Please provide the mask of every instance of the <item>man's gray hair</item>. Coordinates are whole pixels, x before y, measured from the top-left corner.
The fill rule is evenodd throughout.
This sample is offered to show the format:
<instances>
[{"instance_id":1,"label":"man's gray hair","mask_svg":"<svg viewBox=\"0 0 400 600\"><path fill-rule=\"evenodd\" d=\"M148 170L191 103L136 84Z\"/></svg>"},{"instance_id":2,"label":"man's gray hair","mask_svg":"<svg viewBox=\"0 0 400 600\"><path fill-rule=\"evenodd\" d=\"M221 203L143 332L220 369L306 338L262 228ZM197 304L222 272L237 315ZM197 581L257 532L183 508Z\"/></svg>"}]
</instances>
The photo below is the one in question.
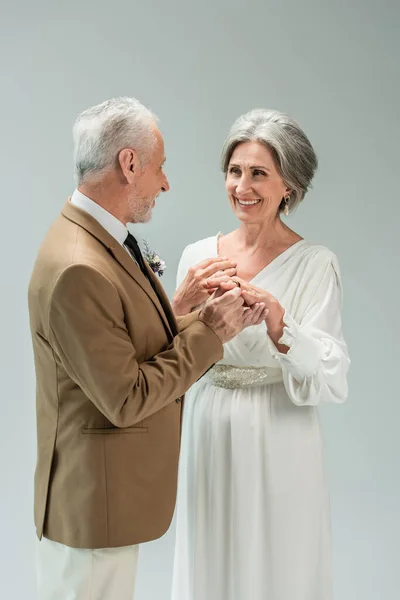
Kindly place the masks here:
<instances>
[{"instance_id":1,"label":"man's gray hair","mask_svg":"<svg viewBox=\"0 0 400 600\"><path fill-rule=\"evenodd\" d=\"M226 176L232 154L237 145L244 142L256 141L265 145L273 154L276 166L283 180L291 191L288 207L290 212L302 201L310 185L318 165L315 152L308 138L296 122L288 116L277 111L264 109L255 109L240 116L233 124L223 146L221 161L222 169ZM282 201L280 208L285 208Z\"/></svg>"},{"instance_id":2,"label":"man's gray hair","mask_svg":"<svg viewBox=\"0 0 400 600\"><path fill-rule=\"evenodd\" d=\"M153 113L134 98L121 97L111 99L84 111L77 118L73 128L75 176L78 185L94 176L98 176L102 171L107 170L116 166L119 152L126 147L136 150L142 163L145 163L150 156L156 142L154 128L157 118Z\"/></svg>"}]
</instances>

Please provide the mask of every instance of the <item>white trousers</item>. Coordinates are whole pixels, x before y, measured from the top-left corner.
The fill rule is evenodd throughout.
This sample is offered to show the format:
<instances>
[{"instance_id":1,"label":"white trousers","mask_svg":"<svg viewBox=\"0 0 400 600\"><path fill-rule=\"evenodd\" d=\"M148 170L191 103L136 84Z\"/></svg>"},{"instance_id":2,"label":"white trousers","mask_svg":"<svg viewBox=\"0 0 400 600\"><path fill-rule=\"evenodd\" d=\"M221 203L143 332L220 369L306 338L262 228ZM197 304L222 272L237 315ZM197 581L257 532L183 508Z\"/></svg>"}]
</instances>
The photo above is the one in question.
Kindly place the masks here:
<instances>
[{"instance_id":1,"label":"white trousers","mask_svg":"<svg viewBox=\"0 0 400 600\"><path fill-rule=\"evenodd\" d=\"M37 572L38 600L133 600L137 566L139 546L131 546L101 549L77 549L43 538L38 542L37 553Z\"/></svg>"}]
</instances>

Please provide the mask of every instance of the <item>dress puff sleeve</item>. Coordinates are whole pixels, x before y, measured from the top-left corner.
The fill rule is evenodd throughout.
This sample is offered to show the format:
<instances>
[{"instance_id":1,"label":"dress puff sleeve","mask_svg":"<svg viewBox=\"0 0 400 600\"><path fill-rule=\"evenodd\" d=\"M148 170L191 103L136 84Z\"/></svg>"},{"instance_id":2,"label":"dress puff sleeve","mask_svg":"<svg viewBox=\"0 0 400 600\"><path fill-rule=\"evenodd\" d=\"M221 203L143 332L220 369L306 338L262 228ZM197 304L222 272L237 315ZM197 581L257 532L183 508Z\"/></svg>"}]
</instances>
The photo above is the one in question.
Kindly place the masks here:
<instances>
[{"instance_id":1,"label":"dress puff sleeve","mask_svg":"<svg viewBox=\"0 0 400 600\"><path fill-rule=\"evenodd\" d=\"M324 402L341 403L346 400L348 392L347 375L350 363L347 346L343 338L341 320L342 287L339 269L336 258L333 254L329 259L314 292L312 293L310 302L301 321L296 321L286 310L283 318L285 325L279 343L290 348L287 354L280 353L270 338L268 340L271 354L282 366L284 386L293 403L299 406L315 406Z\"/></svg>"}]
</instances>

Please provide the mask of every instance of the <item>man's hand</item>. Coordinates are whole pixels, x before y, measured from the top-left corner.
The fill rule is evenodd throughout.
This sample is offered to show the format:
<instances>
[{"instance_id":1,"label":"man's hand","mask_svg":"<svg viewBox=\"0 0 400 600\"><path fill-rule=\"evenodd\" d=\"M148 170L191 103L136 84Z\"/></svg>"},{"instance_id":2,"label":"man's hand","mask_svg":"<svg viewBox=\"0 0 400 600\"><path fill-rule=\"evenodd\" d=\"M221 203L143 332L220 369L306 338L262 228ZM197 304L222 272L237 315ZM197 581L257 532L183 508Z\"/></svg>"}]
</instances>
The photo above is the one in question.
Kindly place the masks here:
<instances>
[{"instance_id":1,"label":"man's hand","mask_svg":"<svg viewBox=\"0 0 400 600\"><path fill-rule=\"evenodd\" d=\"M208 299L200 313L199 318L210 327L211 327L220 339L222 343L226 343L238 334L247 326L260 324L266 317L265 304L256 302L250 307L245 307L240 288L234 282L228 281L222 283L210 299Z\"/></svg>"},{"instance_id":2,"label":"man's hand","mask_svg":"<svg viewBox=\"0 0 400 600\"><path fill-rule=\"evenodd\" d=\"M171 304L176 316L181 316L189 313L196 307L200 305L208 299L218 288L222 282L228 281L230 277L236 273L236 264L224 258L218 257L205 260L190 268L185 278L175 293Z\"/></svg>"}]
</instances>

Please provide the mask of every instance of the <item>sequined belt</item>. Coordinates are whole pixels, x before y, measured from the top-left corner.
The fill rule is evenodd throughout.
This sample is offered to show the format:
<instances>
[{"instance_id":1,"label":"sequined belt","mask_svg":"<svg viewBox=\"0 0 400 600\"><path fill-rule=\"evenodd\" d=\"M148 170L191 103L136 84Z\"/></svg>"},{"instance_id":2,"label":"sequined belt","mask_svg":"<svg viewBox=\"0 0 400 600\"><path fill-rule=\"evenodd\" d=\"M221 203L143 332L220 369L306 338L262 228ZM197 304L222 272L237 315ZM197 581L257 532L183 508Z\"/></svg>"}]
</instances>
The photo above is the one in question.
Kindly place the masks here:
<instances>
[{"instance_id":1,"label":"sequined belt","mask_svg":"<svg viewBox=\"0 0 400 600\"><path fill-rule=\"evenodd\" d=\"M217 365L208 371L204 377L208 382L215 386L230 389L245 388L272 384L282 381L282 371L278 369L263 367L259 368L255 367L238 367L230 365Z\"/></svg>"}]
</instances>

